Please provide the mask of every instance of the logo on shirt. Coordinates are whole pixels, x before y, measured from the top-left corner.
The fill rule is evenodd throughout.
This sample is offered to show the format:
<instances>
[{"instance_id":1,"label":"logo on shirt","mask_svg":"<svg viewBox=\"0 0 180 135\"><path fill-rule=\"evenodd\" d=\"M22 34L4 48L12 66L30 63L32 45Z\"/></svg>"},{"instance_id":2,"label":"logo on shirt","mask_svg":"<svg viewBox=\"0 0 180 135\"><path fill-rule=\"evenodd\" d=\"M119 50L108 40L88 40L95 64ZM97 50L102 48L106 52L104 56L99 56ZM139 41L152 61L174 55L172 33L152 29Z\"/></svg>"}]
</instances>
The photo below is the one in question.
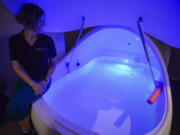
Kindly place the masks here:
<instances>
[{"instance_id":1,"label":"logo on shirt","mask_svg":"<svg viewBox=\"0 0 180 135\"><path fill-rule=\"evenodd\" d=\"M37 48L34 50L43 51L47 51L49 49L45 48Z\"/></svg>"}]
</instances>

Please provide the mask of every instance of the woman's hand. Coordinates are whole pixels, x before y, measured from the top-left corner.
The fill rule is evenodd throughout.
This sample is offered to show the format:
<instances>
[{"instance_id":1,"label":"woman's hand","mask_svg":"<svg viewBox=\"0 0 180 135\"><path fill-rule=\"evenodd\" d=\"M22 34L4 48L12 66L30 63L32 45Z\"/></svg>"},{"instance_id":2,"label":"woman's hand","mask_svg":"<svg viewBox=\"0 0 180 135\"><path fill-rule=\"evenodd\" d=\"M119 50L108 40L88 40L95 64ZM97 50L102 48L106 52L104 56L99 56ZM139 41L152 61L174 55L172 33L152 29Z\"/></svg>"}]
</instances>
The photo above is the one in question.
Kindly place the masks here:
<instances>
[{"instance_id":1,"label":"woman's hand","mask_svg":"<svg viewBox=\"0 0 180 135\"><path fill-rule=\"evenodd\" d=\"M43 85L39 83L33 82L32 87L34 91L34 95L36 96L44 92L45 89Z\"/></svg>"},{"instance_id":2,"label":"woman's hand","mask_svg":"<svg viewBox=\"0 0 180 135\"><path fill-rule=\"evenodd\" d=\"M49 80L44 80L40 82L40 83L44 89L46 89L49 82Z\"/></svg>"}]
</instances>

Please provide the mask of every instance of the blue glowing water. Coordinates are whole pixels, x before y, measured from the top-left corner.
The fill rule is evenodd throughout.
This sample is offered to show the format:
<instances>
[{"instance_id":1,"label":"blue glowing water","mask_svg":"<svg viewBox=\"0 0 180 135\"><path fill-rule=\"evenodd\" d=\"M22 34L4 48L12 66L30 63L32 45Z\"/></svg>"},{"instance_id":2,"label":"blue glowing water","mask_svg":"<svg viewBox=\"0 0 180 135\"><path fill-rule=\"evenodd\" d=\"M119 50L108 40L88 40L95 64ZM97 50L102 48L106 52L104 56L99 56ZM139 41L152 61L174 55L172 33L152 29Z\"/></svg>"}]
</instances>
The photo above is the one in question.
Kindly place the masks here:
<instances>
[{"instance_id":1,"label":"blue glowing water","mask_svg":"<svg viewBox=\"0 0 180 135\"><path fill-rule=\"evenodd\" d=\"M140 63L134 65L132 61L126 60L120 62L117 58L113 58L101 57L102 58L97 58L89 62L88 64L77 70L60 79L53 84L50 89L45 95L44 98L49 105L54 110L61 116L70 121L82 127L96 132L104 135L135 134L144 134L150 131L155 128L162 118L164 109L163 93L152 106L147 103L147 99L153 91L155 87L152 78L148 65ZM159 70L155 69L154 70L158 74Z\"/></svg>"}]
</instances>

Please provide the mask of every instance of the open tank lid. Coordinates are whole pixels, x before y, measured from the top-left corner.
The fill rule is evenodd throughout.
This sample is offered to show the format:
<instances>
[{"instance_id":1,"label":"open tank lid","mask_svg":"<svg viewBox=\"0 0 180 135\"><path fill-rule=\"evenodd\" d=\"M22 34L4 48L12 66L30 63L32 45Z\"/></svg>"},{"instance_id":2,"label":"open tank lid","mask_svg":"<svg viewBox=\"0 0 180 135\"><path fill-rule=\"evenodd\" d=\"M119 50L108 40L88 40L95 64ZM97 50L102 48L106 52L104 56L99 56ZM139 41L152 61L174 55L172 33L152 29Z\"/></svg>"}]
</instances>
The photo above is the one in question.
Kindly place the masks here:
<instances>
[{"instance_id":1,"label":"open tank lid","mask_svg":"<svg viewBox=\"0 0 180 135\"><path fill-rule=\"evenodd\" d=\"M39 1L31 0L2 0L7 8L14 14L16 14L20 6L24 3L30 2L38 5L45 10L46 18L46 25L43 31L52 32L62 32L76 30L80 28L82 20L81 19L83 15L86 18L85 27L88 27L100 25L122 25L130 27L137 30L137 23L138 17L143 17L142 27L143 31L172 46L180 49L180 40L179 36L180 26L179 28L180 21L180 17L178 17L178 13L180 13L180 2L177 0L165 0L167 1L159 0L153 0L149 1L141 0L75 0L77 1L71 0L37 0Z\"/></svg>"}]
</instances>

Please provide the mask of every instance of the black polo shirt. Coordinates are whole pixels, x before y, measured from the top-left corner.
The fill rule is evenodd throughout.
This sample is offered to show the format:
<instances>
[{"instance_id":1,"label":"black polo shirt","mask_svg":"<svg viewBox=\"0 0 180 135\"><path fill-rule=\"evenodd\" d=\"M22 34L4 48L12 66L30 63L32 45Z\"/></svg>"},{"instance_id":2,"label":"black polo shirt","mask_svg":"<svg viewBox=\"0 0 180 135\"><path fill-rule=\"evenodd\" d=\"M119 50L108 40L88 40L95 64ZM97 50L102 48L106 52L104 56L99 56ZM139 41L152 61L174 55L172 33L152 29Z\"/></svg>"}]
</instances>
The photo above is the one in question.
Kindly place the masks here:
<instances>
[{"instance_id":1,"label":"black polo shirt","mask_svg":"<svg viewBox=\"0 0 180 135\"><path fill-rule=\"evenodd\" d=\"M33 46L31 47L25 39L25 38L22 31L21 33L14 35L13 36L9 38L9 46L10 56L11 60L16 60L22 65L24 69L29 75L32 79L45 79L46 76L48 71L49 65L49 64L48 60L56 56L56 52L53 40L52 39L52 38L44 34L40 34L39 33L38 38Z\"/></svg>"}]
</instances>

